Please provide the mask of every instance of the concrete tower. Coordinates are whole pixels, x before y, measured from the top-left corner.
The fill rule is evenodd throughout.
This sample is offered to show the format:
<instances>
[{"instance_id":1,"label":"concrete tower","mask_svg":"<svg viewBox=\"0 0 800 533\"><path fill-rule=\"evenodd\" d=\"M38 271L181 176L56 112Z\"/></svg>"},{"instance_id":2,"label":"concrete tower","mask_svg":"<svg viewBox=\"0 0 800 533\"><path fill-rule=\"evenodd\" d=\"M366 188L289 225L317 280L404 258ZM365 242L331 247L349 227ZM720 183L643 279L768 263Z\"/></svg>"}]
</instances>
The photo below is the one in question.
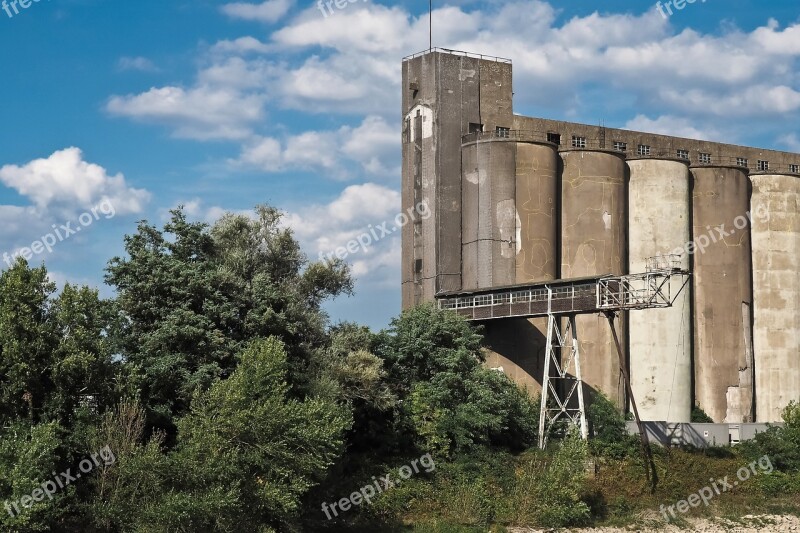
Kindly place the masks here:
<instances>
[{"instance_id":1,"label":"concrete tower","mask_svg":"<svg viewBox=\"0 0 800 533\"><path fill-rule=\"evenodd\" d=\"M461 290L462 286L462 247L470 252L502 257L499 225L488 213L479 220L477 213L468 212L463 215L476 221L476 234L469 237L475 242L462 242L462 137L473 132L507 131L513 126L511 73L511 62L436 51L404 59L402 79L403 149L402 172L402 200L404 212L423 201L427 203L432 216L403 228L402 302L405 309L432 300L437 292ZM495 203L502 202L503 176L484 176L484 200L478 209L493 210ZM513 254L509 262L510 276L493 275L491 270L483 275L484 281L491 284L514 276ZM513 192L507 191L503 199L513 201ZM513 190L514 171L507 177ZM498 198L490 196L497 190Z\"/></svg>"}]
</instances>

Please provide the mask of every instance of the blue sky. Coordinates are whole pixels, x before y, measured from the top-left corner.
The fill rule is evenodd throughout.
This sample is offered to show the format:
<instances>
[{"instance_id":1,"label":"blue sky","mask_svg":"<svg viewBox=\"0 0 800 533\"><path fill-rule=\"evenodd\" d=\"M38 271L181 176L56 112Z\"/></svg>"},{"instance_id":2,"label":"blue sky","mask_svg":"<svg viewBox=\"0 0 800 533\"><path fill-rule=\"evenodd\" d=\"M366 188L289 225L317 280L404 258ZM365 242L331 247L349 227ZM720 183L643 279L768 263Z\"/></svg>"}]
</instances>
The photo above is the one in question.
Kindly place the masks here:
<instances>
[{"instance_id":1,"label":"blue sky","mask_svg":"<svg viewBox=\"0 0 800 533\"><path fill-rule=\"evenodd\" d=\"M33 257L33 263L45 262L55 279L101 286L105 261L122 252L122 235L133 232L139 218L162 223L169 209L184 203L193 218L212 222L224 211L245 211L262 202L280 207L311 258L338 247L368 228L393 219L400 209L400 58L428 47L427 2L393 3L359 0L324 16L311 0L269 0L265 2L41 0L9 17L0 9L0 254L13 252L71 220L107 199L115 206L115 217L98 216L78 233ZM474 1L434 2L434 45L513 59L516 113L671 134L800 151L800 11L796 0L698 0L665 18L651 2L631 1L529 2ZM381 329L399 312L399 239L394 235L349 258L357 278L357 294L326 306L333 320L353 320Z\"/></svg>"}]
</instances>

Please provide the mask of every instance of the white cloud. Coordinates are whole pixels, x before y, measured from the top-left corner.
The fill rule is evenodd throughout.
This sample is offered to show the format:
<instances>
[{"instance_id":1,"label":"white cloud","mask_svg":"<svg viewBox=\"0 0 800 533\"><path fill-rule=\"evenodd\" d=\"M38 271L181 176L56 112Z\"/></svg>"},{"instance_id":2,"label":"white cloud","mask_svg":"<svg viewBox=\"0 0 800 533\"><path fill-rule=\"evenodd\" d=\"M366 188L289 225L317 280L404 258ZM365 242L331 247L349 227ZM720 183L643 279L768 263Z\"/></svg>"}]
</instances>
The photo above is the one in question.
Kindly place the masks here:
<instances>
[{"instance_id":1,"label":"white cloud","mask_svg":"<svg viewBox=\"0 0 800 533\"><path fill-rule=\"evenodd\" d=\"M269 137L258 137L244 147L239 158L230 162L234 165L255 168L264 172L282 172L293 169L313 170L313 169L326 171L328 177L342 179L350 177L353 173L352 164L356 164L369 175L398 177L400 172L398 150L399 133L382 118L377 116L369 116L357 127L344 126L334 131L309 131L296 135L291 135L282 140Z\"/></svg>"},{"instance_id":2,"label":"white cloud","mask_svg":"<svg viewBox=\"0 0 800 533\"><path fill-rule=\"evenodd\" d=\"M121 71L133 71L152 72L156 72L160 69L150 60L143 57L121 57L118 62L118 69Z\"/></svg>"},{"instance_id":3,"label":"white cloud","mask_svg":"<svg viewBox=\"0 0 800 533\"><path fill-rule=\"evenodd\" d=\"M253 217L253 210L229 210L219 206L208 206L200 197L195 197L189 200L181 201L174 204L171 208L160 210L160 219L165 222L171 219L171 215L170 211L182 205L184 212L188 218L201 221L209 224L213 224L228 212L232 212Z\"/></svg>"},{"instance_id":4,"label":"white cloud","mask_svg":"<svg viewBox=\"0 0 800 533\"><path fill-rule=\"evenodd\" d=\"M260 94L242 94L233 89L201 86L188 90L178 87L153 88L139 95L113 96L107 104L107 110L114 115L123 116L139 120L166 124L172 126L176 137L204 140L217 139L241 139L250 136L252 124L264 120L264 96Z\"/></svg>"},{"instance_id":5,"label":"white cloud","mask_svg":"<svg viewBox=\"0 0 800 533\"><path fill-rule=\"evenodd\" d=\"M222 40L213 45L211 49L213 53L226 54L237 54L258 53L267 53L274 48L270 45L262 42L251 36L246 36L231 40Z\"/></svg>"},{"instance_id":6,"label":"white cloud","mask_svg":"<svg viewBox=\"0 0 800 533\"><path fill-rule=\"evenodd\" d=\"M796 153L800 153L800 137L795 133L784 135L779 138L779 142L783 145L789 150Z\"/></svg>"},{"instance_id":7,"label":"white cloud","mask_svg":"<svg viewBox=\"0 0 800 533\"><path fill-rule=\"evenodd\" d=\"M800 54L800 23L781 30L775 20L748 33L730 27L717 34L705 34L689 29L675 34L670 24L652 9L641 15L593 13L559 22L557 10L547 2L533 1L493 4L477 9L449 6L434 10L438 46L511 58L514 63L515 87L528 88L516 92L515 102L518 112L531 105L549 107L567 116L588 84L604 86L607 91L625 90L641 105L662 114L698 112L728 120L754 112L781 113L798 111L796 62ZM399 56L424 48L427 41L427 14L415 18L402 8L368 4L364 8L338 13L336 25L317 16L301 16L271 35L274 44L288 51L317 48L329 53L310 56L302 64L285 67L276 84L284 106L318 112L385 113L385 109L396 107L399 97ZM593 111L597 103L587 100L583 107L592 106Z\"/></svg>"},{"instance_id":8,"label":"white cloud","mask_svg":"<svg viewBox=\"0 0 800 533\"><path fill-rule=\"evenodd\" d=\"M495 3L456 2L434 10L436 45L513 59L516 113L547 108L554 114L580 122L597 116L601 107L613 104L612 119L631 127L710 137L735 130L753 133L752 117L760 117L758 135L779 136L777 129L800 118L800 78L796 69L800 53L800 22L782 28L775 20L748 32L726 25L710 34L687 28L678 32L652 8L640 15L599 13L564 18L555 3L532 0ZM203 140L227 139L241 142L238 164L270 172L297 169L321 169L335 178L349 177L359 168L370 176L398 174L396 111L399 107L401 70L399 58L428 47L428 14L412 15L406 6L387 6L373 2L358 2L326 19L312 3L267 37L245 36L217 42L202 57L194 86L154 88L141 94L113 97L107 105L110 113L169 126L174 136ZM306 117L317 113L362 118L361 126L330 128L287 125L265 123L268 109L296 111ZM289 9L289 2L229 3L222 9L232 17L268 21Z\"/></svg>"},{"instance_id":9,"label":"white cloud","mask_svg":"<svg viewBox=\"0 0 800 533\"><path fill-rule=\"evenodd\" d=\"M6 165L0 168L0 182L28 198L38 210L44 211L51 207L89 209L104 200L109 200L114 206L117 214L140 213L150 198L150 193L142 189L135 189L128 186L123 174L110 175L103 167L83 160L83 155L80 149L73 147L57 151L47 158L34 160L21 166L13 165Z\"/></svg>"},{"instance_id":10,"label":"white cloud","mask_svg":"<svg viewBox=\"0 0 800 533\"><path fill-rule=\"evenodd\" d=\"M399 277L399 264L400 234L395 219L401 208L400 193L394 190L375 183L347 186L335 199L325 205L310 205L288 213L285 220L312 259L317 260L321 253L325 256L336 251L338 247L346 247L361 235L370 234L372 242L365 248L359 248L356 253L348 255L346 261L351 263L354 276L372 281L395 283ZM380 225L390 232L383 236L384 230L379 230Z\"/></svg>"},{"instance_id":11,"label":"white cloud","mask_svg":"<svg viewBox=\"0 0 800 533\"><path fill-rule=\"evenodd\" d=\"M399 163L399 153L400 137L399 126L390 125L383 118L376 116L367 116L361 125L349 132L344 138L343 153L351 159L360 163L366 172L375 175L399 176L401 171Z\"/></svg>"},{"instance_id":12,"label":"white cloud","mask_svg":"<svg viewBox=\"0 0 800 533\"><path fill-rule=\"evenodd\" d=\"M696 111L700 113L731 117L763 116L767 114L780 115L800 110L800 92L784 85L763 85L759 84L736 91L714 92L696 89L683 92L670 88L659 91L663 100L677 109L688 112Z\"/></svg>"},{"instance_id":13,"label":"white cloud","mask_svg":"<svg viewBox=\"0 0 800 533\"><path fill-rule=\"evenodd\" d=\"M692 121L688 119L671 116L660 116L653 120L641 114L630 120L622 127L625 129L644 132L702 140L720 140L720 133L713 129L707 129L701 130L696 127L696 121Z\"/></svg>"},{"instance_id":14,"label":"white cloud","mask_svg":"<svg viewBox=\"0 0 800 533\"><path fill-rule=\"evenodd\" d=\"M223 13L232 18L265 22L272 23L277 21L283 17L289 10L292 4L291 0L268 0L259 4L255 4L240 2L232 3L222 6Z\"/></svg>"}]
</instances>

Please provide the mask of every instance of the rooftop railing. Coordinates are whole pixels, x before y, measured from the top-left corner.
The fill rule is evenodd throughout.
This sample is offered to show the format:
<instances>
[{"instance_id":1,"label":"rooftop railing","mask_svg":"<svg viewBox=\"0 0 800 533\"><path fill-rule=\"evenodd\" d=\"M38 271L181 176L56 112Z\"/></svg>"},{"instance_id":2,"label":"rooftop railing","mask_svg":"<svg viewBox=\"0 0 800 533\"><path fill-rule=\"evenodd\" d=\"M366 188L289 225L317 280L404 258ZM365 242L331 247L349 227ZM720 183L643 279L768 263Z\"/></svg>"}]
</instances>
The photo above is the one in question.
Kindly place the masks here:
<instances>
[{"instance_id":1,"label":"rooftop railing","mask_svg":"<svg viewBox=\"0 0 800 533\"><path fill-rule=\"evenodd\" d=\"M434 47L402 58L404 62L429 53L437 52L466 57L474 58L502 63L511 64L512 62L510 59L462 51L449 49L438 47Z\"/></svg>"}]
</instances>

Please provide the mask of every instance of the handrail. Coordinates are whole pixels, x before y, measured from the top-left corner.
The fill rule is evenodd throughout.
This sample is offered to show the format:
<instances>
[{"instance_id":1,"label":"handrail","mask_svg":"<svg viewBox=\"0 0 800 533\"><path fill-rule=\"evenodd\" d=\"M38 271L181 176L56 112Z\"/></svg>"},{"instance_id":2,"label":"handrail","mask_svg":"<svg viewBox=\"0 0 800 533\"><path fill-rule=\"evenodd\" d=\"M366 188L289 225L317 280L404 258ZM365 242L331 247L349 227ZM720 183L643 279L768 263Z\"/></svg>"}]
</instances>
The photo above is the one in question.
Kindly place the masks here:
<instances>
[{"instance_id":1,"label":"handrail","mask_svg":"<svg viewBox=\"0 0 800 533\"><path fill-rule=\"evenodd\" d=\"M510 59L473 53L463 51L448 49L439 47L435 47L404 57L403 62L413 59L420 56L435 52L439 52L467 57L489 60L502 63L511 64L512 62Z\"/></svg>"}]
</instances>

